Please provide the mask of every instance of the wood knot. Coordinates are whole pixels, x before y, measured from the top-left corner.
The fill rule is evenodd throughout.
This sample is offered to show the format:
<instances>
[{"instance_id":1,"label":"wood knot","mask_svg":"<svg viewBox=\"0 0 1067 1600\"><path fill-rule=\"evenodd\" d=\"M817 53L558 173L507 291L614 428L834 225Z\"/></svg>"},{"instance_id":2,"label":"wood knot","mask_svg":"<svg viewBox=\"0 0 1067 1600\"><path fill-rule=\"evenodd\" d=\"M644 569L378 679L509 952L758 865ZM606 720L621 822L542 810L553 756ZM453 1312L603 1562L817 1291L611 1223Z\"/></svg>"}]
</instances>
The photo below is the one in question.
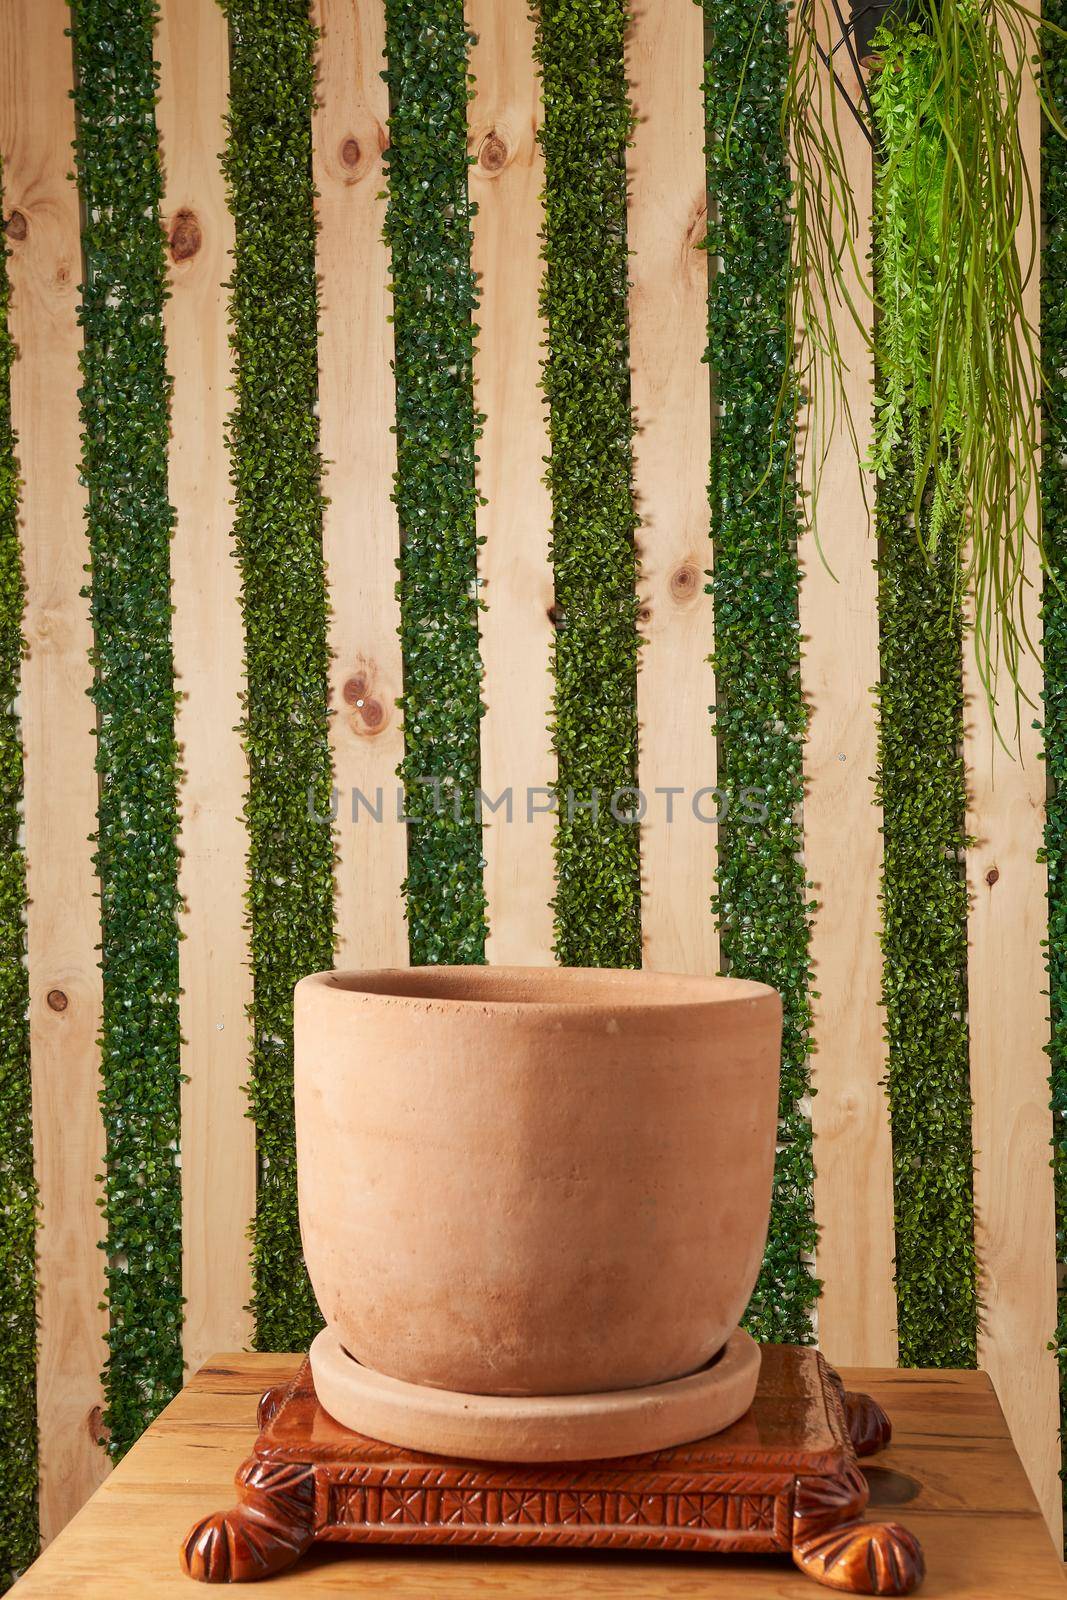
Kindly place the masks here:
<instances>
[{"instance_id":1,"label":"wood knot","mask_svg":"<svg viewBox=\"0 0 1067 1600\"><path fill-rule=\"evenodd\" d=\"M190 209L181 209L175 214L168 241L171 257L176 262L188 260L197 254L202 244L202 233L197 217Z\"/></svg>"},{"instance_id":2,"label":"wood knot","mask_svg":"<svg viewBox=\"0 0 1067 1600\"><path fill-rule=\"evenodd\" d=\"M356 716L352 721L353 731L377 732L385 723L386 713L382 703L372 692L371 675L364 671L358 671L346 680L342 688L342 696L346 704L354 709Z\"/></svg>"},{"instance_id":3,"label":"wood knot","mask_svg":"<svg viewBox=\"0 0 1067 1600\"><path fill-rule=\"evenodd\" d=\"M699 588L699 573L694 566L687 564L678 568L672 575L670 581L670 591L673 598L680 601L690 598Z\"/></svg>"},{"instance_id":4,"label":"wood knot","mask_svg":"<svg viewBox=\"0 0 1067 1600\"><path fill-rule=\"evenodd\" d=\"M484 138L479 148L478 157L479 164L486 172L496 173L502 170L507 164L509 154L507 142L496 130L492 130Z\"/></svg>"},{"instance_id":5,"label":"wood knot","mask_svg":"<svg viewBox=\"0 0 1067 1600\"><path fill-rule=\"evenodd\" d=\"M350 170L355 170L358 166L362 155L360 144L354 136L350 135L342 142L340 153L340 159L343 166Z\"/></svg>"},{"instance_id":6,"label":"wood knot","mask_svg":"<svg viewBox=\"0 0 1067 1600\"><path fill-rule=\"evenodd\" d=\"M27 217L17 209L13 209L4 226L7 237L11 240L21 242L27 237L28 229Z\"/></svg>"},{"instance_id":7,"label":"wood knot","mask_svg":"<svg viewBox=\"0 0 1067 1600\"><path fill-rule=\"evenodd\" d=\"M651 607L647 604L642 606L638 609L637 616L637 621L641 624L646 624L651 620L652 612Z\"/></svg>"},{"instance_id":8,"label":"wood knot","mask_svg":"<svg viewBox=\"0 0 1067 1600\"><path fill-rule=\"evenodd\" d=\"M1000 874L998 869L994 866L986 873L986 882L989 887L993 887L998 882Z\"/></svg>"},{"instance_id":9,"label":"wood knot","mask_svg":"<svg viewBox=\"0 0 1067 1600\"><path fill-rule=\"evenodd\" d=\"M706 199L699 203L687 227L685 243L685 251L687 255L702 245L707 235L707 205Z\"/></svg>"},{"instance_id":10,"label":"wood knot","mask_svg":"<svg viewBox=\"0 0 1067 1600\"><path fill-rule=\"evenodd\" d=\"M49 991L46 997L47 1006L55 1012L62 1013L67 1009L69 1003L67 995L60 989L56 988Z\"/></svg>"},{"instance_id":11,"label":"wood knot","mask_svg":"<svg viewBox=\"0 0 1067 1600\"><path fill-rule=\"evenodd\" d=\"M110 1431L104 1423L102 1407L98 1404L92 1407L88 1414L86 1421L90 1438L94 1444L106 1445L110 1438Z\"/></svg>"}]
</instances>

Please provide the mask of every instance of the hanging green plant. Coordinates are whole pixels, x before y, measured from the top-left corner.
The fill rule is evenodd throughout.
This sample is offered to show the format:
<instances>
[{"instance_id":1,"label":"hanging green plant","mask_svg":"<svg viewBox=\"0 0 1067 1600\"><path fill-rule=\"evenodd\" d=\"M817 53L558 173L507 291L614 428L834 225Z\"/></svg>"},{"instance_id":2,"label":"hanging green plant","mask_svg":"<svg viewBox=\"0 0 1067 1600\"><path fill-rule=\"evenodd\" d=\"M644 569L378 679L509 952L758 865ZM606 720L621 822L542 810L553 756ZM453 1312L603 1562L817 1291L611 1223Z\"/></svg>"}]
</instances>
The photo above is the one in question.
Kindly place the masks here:
<instances>
[{"instance_id":1,"label":"hanging green plant","mask_svg":"<svg viewBox=\"0 0 1067 1600\"><path fill-rule=\"evenodd\" d=\"M1043 640L1045 675L1043 715L1045 756L1049 790L1046 813L1045 852L1048 874L1049 930L1047 944L1051 1031L1049 1046L1053 1130L1052 1153L1056 1203L1058 1317L1054 1338L1060 1374L1060 1424L1064 1502L1067 1510L1067 593L1062 578L1067 569L1067 144L1048 127L1043 144L1042 181L1044 232L1042 243L1042 346L1047 375L1044 396L1042 481L1049 569L1044 591ZM1043 63L1049 92L1062 104L1067 93L1067 36L1066 32L1052 41ZM1067 24L1067 0L1049 0L1048 11L1057 23Z\"/></svg>"},{"instance_id":2,"label":"hanging green plant","mask_svg":"<svg viewBox=\"0 0 1067 1600\"><path fill-rule=\"evenodd\" d=\"M850 316L869 341L867 309L850 286L855 274L875 300L883 375L873 464L880 475L888 472L908 417L913 525L933 569L942 541L952 538L960 560L960 588L971 595L977 667L991 701L1002 673L1017 685L1020 654L1030 645L1023 610L1029 547L1035 542L1044 560L1043 521L1038 497L1040 377L1035 334L1025 298L1038 247L1019 121L1024 95L1034 80L1054 129L1065 131L1040 79L1040 19L1018 0L908 0L888 14L873 36L870 104L876 147L876 284L856 252L857 220L842 135L842 120L850 114L834 74L826 69L814 26L796 28L783 114L794 168L794 216L790 319L802 379L814 408L806 436L815 511L824 452L832 431L848 413L839 323ZM839 317L826 317L826 305L841 308Z\"/></svg>"},{"instance_id":3,"label":"hanging green plant","mask_svg":"<svg viewBox=\"0 0 1067 1600\"><path fill-rule=\"evenodd\" d=\"M895 31L883 26L874 37L882 64L869 89L878 136L877 179L874 194L874 272L880 316L875 337L879 379L875 400L875 435L871 462L879 481L894 473L902 444L908 443L913 491L929 489L928 516L919 521L920 534L933 557L951 523L955 534L963 493L961 469L967 410L959 369L942 362L940 377L931 369L938 333L939 291L960 253L962 224L958 213L940 219L948 171L950 146L942 118L945 84L934 39L917 24L909 23ZM974 91L975 64L970 49L960 63L963 88ZM937 425L931 426L930 409L939 401Z\"/></svg>"}]
</instances>

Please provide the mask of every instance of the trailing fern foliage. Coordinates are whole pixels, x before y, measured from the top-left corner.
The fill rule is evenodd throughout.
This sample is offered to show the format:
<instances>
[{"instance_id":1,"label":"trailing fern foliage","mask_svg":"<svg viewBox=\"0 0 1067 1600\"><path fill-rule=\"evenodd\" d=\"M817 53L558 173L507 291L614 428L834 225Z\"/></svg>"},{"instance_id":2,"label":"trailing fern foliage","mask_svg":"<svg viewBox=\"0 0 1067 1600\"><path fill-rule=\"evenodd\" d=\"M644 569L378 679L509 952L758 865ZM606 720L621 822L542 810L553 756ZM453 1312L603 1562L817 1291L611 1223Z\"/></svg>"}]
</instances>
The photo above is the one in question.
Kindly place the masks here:
<instances>
[{"instance_id":1,"label":"trailing fern foliage","mask_svg":"<svg viewBox=\"0 0 1067 1600\"><path fill-rule=\"evenodd\" d=\"M11 414L10 381L14 351L8 328L7 252L0 236L0 1283L0 1333L3 1377L0 1392L0 1591L4 1591L35 1557L38 1551L35 1262L36 1188L34 1177L24 915L26 902L25 862L19 836L23 787L23 753L16 705L23 648L22 627L24 589L17 519L19 488Z\"/></svg>"},{"instance_id":2,"label":"trailing fern foliage","mask_svg":"<svg viewBox=\"0 0 1067 1600\"><path fill-rule=\"evenodd\" d=\"M709 203L707 247L717 265L710 279L708 352L719 409L711 460L710 495L714 552L715 665L720 784L726 792L763 791L767 820L745 822L736 811L720 826L718 890L714 900L725 970L770 984L782 995L784 1016L779 1128L770 1229L765 1261L745 1322L758 1339L806 1343L812 1339L811 1310L820 1289L809 1264L815 1245L809 1063L810 900L802 859L803 741L807 722L799 675L797 522L792 484L792 425L778 405L788 353L789 177L781 128L782 96L789 64L788 9L783 0L704 0L706 35L705 111Z\"/></svg>"},{"instance_id":3,"label":"trailing fern foliage","mask_svg":"<svg viewBox=\"0 0 1067 1600\"><path fill-rule=\"evenodd\" d=\"M170 543L173 519L167 484L169 386L163 346L164 246L159 211L162 184L155 123L154 0L74 0L72 11L76 72L77 166L83 204L82 370L83 476L87 488L100 796L96 860L100 883L103 989L102 1106L107 1148L105 1203L109 1324L105 1421L113 1454L121 1456L182 1384L180 1112L177 842L177 751L174 732L175 690L171 644Z\"/></svg>"},{"instance_id":4,"label":"trailing fern foliage","mask_svg":"<svg viewBox=\"0 0 1067 1600\"><path fill-rule=\"evenodd\" d=\"M932 37L915 23L875 35L883 57L883 69L872 76L870 91L879 141L873 224L875 273L879 310L877 341L880 371L872 464L878 479L901 473L901 447L907 442L912 485L929 485L929 506L919 528L920 540L934 558L946 533L959 550L963 488L960 479L960 448L966 424L965 399L954 371L942 394L935 454L928 460L930 434L931 364L935 354L945 272L951 270L942 259L946 251L955 256L963 246L962 227L942 220L949 146L935 106L945 115L939 53ZM969 51L959 64L974 93L974 61Z\"/></svg>"},{"instance_id":5,"label":"trailing fern foliage","mask_svg":"<svg viewBox=\"0 0 1067 1600\"><path fill-rule=\"evenodd\" d=\"M481 831L473 806L480 773L481 664L479 655L475 451L479 429L473 400L475 281L472 269L467 143L468 43L462 0L386 0L388 79L390 94L389 188L386 227L393 272L397 438L396 500L402 539L399 592L403 651L405 756L401 769L410 817L406 898L412 964L483 962L486 932Z\"/></svg>"},{"instance_id":6,"label":"trailing fern foliage","mask_svg":"<svg viewBox=\"0 0 1067 1600\"><path fill-rule=\"evenodd\" d=\"M1061 1445L1067 1450L1067 147L1056 131L1046 128L1042 157L1044 228L1042 263L1042 349L1045 373L1042 478L1047 553L1051 576L1045 583L1043 616L1045 681L1044 700L1045 753L1049 783L1046 823L1049 911L1048 959L1051 1018L1050 1063L1058 1274L1058 1317L1055 1340L1060 1373ZM1067 105L1067 39L1050 33L1046 35L1044 71L1047 93L1060 106ZM1045 19L1067 30L1066 0L1046 0Z\"/></svg>"},{"instance_id":7,"label":"trailing fern foliage","mask_svg":"<svg viewBox=\"0 0 1067 1600\"><path fill-rule=\"evenodd\" d=\"M244 737L248 760L248 906L253 978L253 1060L250 1095L257 1131L259 1182L253 1251L254 1303L258 1349L305 1349L321 1322L303 1263L298 1223L293 1102L292 989L300 977L333 964L333 838L330 826L331 771L327 733L327 634L317 416L317 303L311 145L314 34L306 0L223 0L232 35L229 135L224 161L235 225L235 262L231 286L237 398L229 429L236 508L235 537L242 583L247 691Z\"/></svg>"},{"instance_id":8,"label":"trailing fern foliage","mask_svg":"<svg viewBox=\"0 0 1067 1600\"><path fill-rule=\"evenodd\" d=\"M875 301L890 329L880 344L883 378L875 462L887 472L905 416L910 427L912 519L933 565L941 538L952 537L973 611L972 647L990 707L996 713L998 675L1018 687L1020 655L1030 647L1024 611L1028 544L1044 545L1040 495L1036 350L1026 293L1039 245L1020 134L1020 110L1039 67L1041 47L1055 38L1024 0L914 0L892 10L872 41L879 65L870 88L880 145L876 181ZM805 436L810 443L817 492L824 446L843 413L850 415L837 322L851 313L861 338L870 338L862 301L849 280L867 269L855 252L857 218L841 131L849 118L833 76L824 71L813 26L798 26L787 82L784 117L795 174L790 318L802 380L814 396ZM1065 134L1060 112L1046 95L1050 124ZM836 319L822 314L826 304L840 308Z\"/></svg>"}]
</instances>

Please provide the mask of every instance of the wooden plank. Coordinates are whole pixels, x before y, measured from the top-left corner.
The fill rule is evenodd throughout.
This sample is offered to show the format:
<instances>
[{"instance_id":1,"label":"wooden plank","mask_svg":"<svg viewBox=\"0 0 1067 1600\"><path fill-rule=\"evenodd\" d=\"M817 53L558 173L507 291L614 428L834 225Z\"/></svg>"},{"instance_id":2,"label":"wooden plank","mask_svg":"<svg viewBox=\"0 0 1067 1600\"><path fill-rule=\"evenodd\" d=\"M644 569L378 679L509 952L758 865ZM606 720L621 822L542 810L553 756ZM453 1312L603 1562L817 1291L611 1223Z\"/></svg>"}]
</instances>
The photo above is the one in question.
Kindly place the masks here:
<instances>
[{"instance_id":1,"label":"wooden plank","mask_svg":"<svg viewBox=\"0 0 1067 1600\"><path fill-rule=\"evenodd\" d=\"M478 507L479 573L487 608L480 625L486 708L481 728L481 787L493 801L510 788L513 810L485 811L483 831L488 930L487 955L489 962L544 965L553 960L554 826L544 794L527 795L553 786L558 772L550 735L553 577L550 555L551 503L543 478L549 449L544 403L538 386L543 345L547 336L539 311L542 162L537 135L543 116L534 53L534 23L525 6L501 6L493 0L466 0L466 20L476 40L470 53L475 92L469 108L470 191L479 208L473 223L472 264L480 279L479 338L474 363L476 402L486 421L479 451L478 487L486 503Z\"/></svg>"},{"instance_id":2,"label":"wooden plank","mask_svg":"<svg viewBox=\"0 0 1067 1600\"><path fill-rule=\"evenodd\" d=\"M895 1428L892 1447L869 1463L872 1518L899 1520L923 1540L928 1572L923 1594L974 1600L1057 1600L1063 1595L1063 1572L1008 1436L987 1377L982 1373L852 1372L844 1370L846 1384L871 1392L889 1411ZM195 1518L232 1505L234 1466L250 1452L256 1436L255 1407L263 1389L294 1375L300 1357L280 1355L216 1356L158 1419L67 1533L15 1588L16 1599L179 1600L191 1591L178 1569L177 1545ZM619 1558L578 1551L553 1556L548 1584L544 1560L514 1551L474 1552L366 1548L316 1557L273 1583L302 1596L386 1596L406 1600L484 1595L541 1598L548 1588L560 1600L697 1600L710 1594L719 1600L808 1600L822 1592L781 1558Z\"/></svg>"},{"instance_id":3,"label":"wooden plank","mask_svg":"<svg viewBox=\"0 0 1067 1600\"><path fill-rule=\"evenodd\" d=\"M176 518L172 555L175 670L181 692L176 724L182 751L180 887L185 901L180 949L182 1049L182 1135L184 1356L194 1371L214 1348L245 1345L252 1338L249 1226L254 1213L256 1186L255 1132L243 1087L249 1076L248 1008L252 997L244 903L246 838L241 815L248 770L237 729L242 716L243 632L238 573L231 546L232 510L224 432L232 379L226 290L234 234L218 155L225 143L229 56L226 20L216 0L163 0L157 37L161 76L157 116L165 174L164 214L171 295L164 312L168 365L173 384L169 485Z\"/></svg>"},{"instance_id":4,"label":"wooden plank","mask_svg":"<svg viewBox=\"0 0 1067 1600\"><path fill-rule=\"evenodd\" d=\"M21 709L26 757L25 822L29 890L28 941L35 1161L41 1201L38 1241L39 1333L38 1396L42 1532L47 1540L57 1533L106 1475L107 1459L97 1443L107 1323L98 1180L105 1164L97 1038L101 1024L100 925L90 834L95 831L97 791L89 653L93 639L87 601L81 596L89 553L78 465L80 456L78 288L82 272L78 194L72 183L73 71L67 0L11 0L0 8L0 132L11 278L11 330L19 352L12 375L12 409L21 475L21 516L27 599Z\"/></svg>"},{"instance_id":5,"label":"wooden plank","mask_svg":"<svg viewBox=\"0 0 1067 1600\"><path fill-rule=\"evenodd\" d=\"M1049 1025L1046 970L1041 942L1047 935L1047 875L1037 856L1043 842L1045 779L1040 736L1030 725L1035 715L1023 704L1018 751L1009 754L997 743L969 638L964 649L965 722L964 747L968 787L967 833L977 841L967 854L967 879L970 898L968 982L976 1234L980 1295L979 1362L992 1376L1018 1451L1058 1547L1062 1526L1057 1365L1048 1345L1056 1325L1056 1247L1047 1056ZM1040 110L1035 88L1027 75L1020 115L1020 136L1039 211ZM1041 574L1035 548L1027 552L1029 588L1025 602L1030 634L1039 647ZM1020 684L1032 707L1040 707L1041 661L1028 653L1020 663ZM1000 724L1006 740L1014 746L1014 706L1010 686L1002 690ZM1040 310L1039 273L1033 272L1026 290L1027 315L1036 328Z\"/></svg>"},{"instance_id":6,"label":"wooden plank","mask_svg":"<svg viewBox=\"0 0 1067 1600\"><path fill-rule=\"evenodd\" d=\"M385 36L384 0L314 0L313 17L322 34L318 47L319 99L313 128L320 288L319 406L326 504L323 533L331 619L331 741L338 806L337 962L340 967L407 966L409 957L402 885L406 872L406 834L398 816L396 770L403 756L403 732L396 702L402 691L399 606L395 593L401 536L392 495L396 466L395 421L389 254L383 239L386 177L380 154L388 142L388 90L381 77ZM359 820L353 819L353 795L357 791L382 813L379 823L357 799Z\"/></svg>"},{"instance_id":7,"label":"wooden plank","mask_svg":"<svg viewBox=\"0 0 1067 1600\"><path fill-rule=\"evenodd\" d=\"M812 930L814 1044L812 1117L815 1167L815 1213L820 1232L815 1269L825 1285L818 1311L819 1343L833 1361L893 1364L897 1358L891 1130L886 1092L885 1020L880 1000L882 966L878 896L882 864L881 809L873 800L872 778L877 766L877 723L872 691L880 673L876 553L867 505L873 506L873 485L861 478L847 424L842 418L831 437L813 441L803 468L810 487L818 453L825 447L814 520L800 538L802 685L812 712L805 747L804 854L818 904ZM868 453L873 419L873 358L850 316L835 307L847 393L861 458ZM839 119L849 179L857 210L856 257L865 262L870 248L872 169L871 150L856 122L842 106ZM852 299L874 325L870 299L856 282ZM841 59L838 68L850 93L857 93L853 70ZM824 3L819 21L826 35L832 30Z\"/></svg>"},{"instance_id":8,"label":"wooden plank","mask_svg":"<svg viewBox=\"0 0 1067 1600\"><path fill-rule=\"evenodd\" d=\"M701 248L707 225L702 82L704 55L702 11L687 0L635 7L627 39L627 69L636 124L627 159L629 181L628 242L631 251L629 308L631 397L635 415L634 492L641 523L639 535L642 650L638 676L639 782L648 804L641 835L643 965L652 969L700 974L718 970L718 931L710 909L716 866L716 829L700 818L716 812L713 797L693 798L716 785L716 750L710 709L715 699L714 675L708 659L713 646L713 598L705 591L711 556L707 478L711 431L710 376L702 359L707 341L708 256Z\"/></svg>"}]
</instances>

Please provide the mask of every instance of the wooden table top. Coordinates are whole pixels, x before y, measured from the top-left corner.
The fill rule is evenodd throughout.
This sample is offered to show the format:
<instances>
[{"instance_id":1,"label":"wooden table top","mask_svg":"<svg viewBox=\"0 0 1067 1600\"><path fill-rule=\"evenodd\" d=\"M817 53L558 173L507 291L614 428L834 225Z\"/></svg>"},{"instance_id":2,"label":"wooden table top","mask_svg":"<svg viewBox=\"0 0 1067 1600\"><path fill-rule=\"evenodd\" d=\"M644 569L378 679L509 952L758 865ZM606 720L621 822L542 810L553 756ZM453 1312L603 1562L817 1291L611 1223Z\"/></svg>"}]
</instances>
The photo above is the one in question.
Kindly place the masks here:
<instances>
[{"instance_id":1,"label":"wooden table top","mask_svg":"<svg viewBox=\"0 0 1067 1600\"><path fill-rule=\"evenodd\" d=\"M982 1373L840 1369L848 1388L868 1391L885 1407L895 1426L894 1444L864 1466L872 1488L868 1516L901 1521L922 1540L928 1575L919 1593L928 1600L1064 1600L1067 1589L1062 1568L1011 1442L989 1379ZM300 1363L298 1356L245 1354L216 1356L187 1385L72 1522L13 1589L19 1599L168 1600L224 1592L182 1577L178 1568L179 1543L197 1517L233 1504L233 1474L255 1444L257 1399L265 1387L290 1380ZM515 1600L698 1600L811 1600L831 1594L794 1569L788 1557L710 1558L606 1553L442 1551L336 1547L311 1550L294 1570L257 1587L256 1596L390 1596L406 1600L470 1600L499 1595Z\"/></svg>"}]
</instances>

